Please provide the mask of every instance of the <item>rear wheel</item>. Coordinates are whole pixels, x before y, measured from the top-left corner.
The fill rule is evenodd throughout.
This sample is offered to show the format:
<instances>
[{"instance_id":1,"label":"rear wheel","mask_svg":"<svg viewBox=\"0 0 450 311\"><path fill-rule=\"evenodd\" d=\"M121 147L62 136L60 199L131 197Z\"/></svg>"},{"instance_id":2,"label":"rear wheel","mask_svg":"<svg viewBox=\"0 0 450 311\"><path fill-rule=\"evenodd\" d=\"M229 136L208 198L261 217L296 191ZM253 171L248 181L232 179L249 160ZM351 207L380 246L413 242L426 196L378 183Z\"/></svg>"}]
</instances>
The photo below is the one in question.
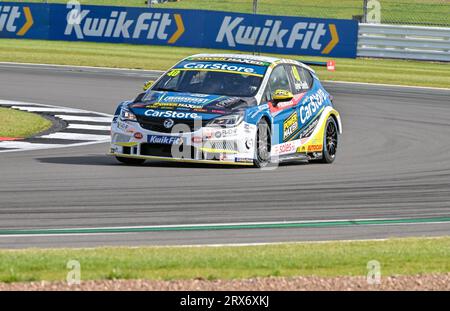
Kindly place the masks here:
<instances>
[{"instance_id":1,"label":"rear wheel","mask_svg":"<svg viewBox=\"0 0 450 311\"><path fill-rule=\"evenodd\" d=\"M334 162L336 156L338 143L338 130L336 122L334 118L330 116L327 121L325 128L323 148L323 157L321 161L323 163L330 163Z\"/></svg>"},{"instance_id":2,"label":"rear wheel","mask_svg":"<svg viewBox=\"0 0 450 311\"><path fill-rule=\"evenodd\" d=\"M120 162L129 165L140 165L142 164L147 160L143 159L132 158L120 157L116 156L116 159Z\"/></svg>"},{"instance_id":3,"label":"rear wheel","mask_svg":"<svg viewBox=\"0 0 450 311\"><path fill-rule=\"evenodd\" d=\"M270 162L271 144L271 132L270 127L266 120L262 119L257 125L256 146L256 153L254 162L255 166L260 167L258 168L267 166Z\"/></svg>"}]
</instances>

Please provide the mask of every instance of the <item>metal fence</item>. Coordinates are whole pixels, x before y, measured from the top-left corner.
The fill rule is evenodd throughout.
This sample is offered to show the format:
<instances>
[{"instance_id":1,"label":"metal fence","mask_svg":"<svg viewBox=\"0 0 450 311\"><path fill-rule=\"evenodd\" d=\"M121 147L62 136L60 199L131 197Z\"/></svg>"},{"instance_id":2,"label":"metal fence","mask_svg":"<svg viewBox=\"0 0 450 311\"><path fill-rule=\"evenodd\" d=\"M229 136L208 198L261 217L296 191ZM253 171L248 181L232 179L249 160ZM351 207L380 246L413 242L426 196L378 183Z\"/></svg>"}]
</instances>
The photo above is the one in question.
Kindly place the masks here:
<instances>
[{"instance_id":1,"label":"metal fence","mask_svg":"<svg viewBox=\"0 0 450 311\"><path fill-rule=\"evenodd\" d=\"M368 57L396 58L407 59L445 61L450 62L450 32L448 28L395 25L387 25L359 24L358 47L357 52L357 56Z\"/></svg>"}]
</instances>

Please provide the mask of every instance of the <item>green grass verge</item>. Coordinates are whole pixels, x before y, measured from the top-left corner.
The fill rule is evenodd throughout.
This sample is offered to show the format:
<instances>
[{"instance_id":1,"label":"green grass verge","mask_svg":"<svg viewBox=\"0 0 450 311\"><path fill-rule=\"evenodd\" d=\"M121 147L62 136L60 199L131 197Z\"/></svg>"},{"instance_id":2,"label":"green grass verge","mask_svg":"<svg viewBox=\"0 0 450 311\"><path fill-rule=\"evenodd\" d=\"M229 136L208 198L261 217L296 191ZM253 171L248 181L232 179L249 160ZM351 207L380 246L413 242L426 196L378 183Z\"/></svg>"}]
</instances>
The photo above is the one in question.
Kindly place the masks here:
<instances>
[{"instance_id":1,"label":"green grass verge","mask_svg":"<svg viewBox=\"0 0 450 311\"><path fill-rule=\"evenodd\" d=\"M0 137L5 137L24 138L43 131L51 127L52 123L48 120L38 115L12 109L0 108Z\"/></svg>"},{"instance_id":2,"label":"green grass verge","mask_svg":"<svg viewBox=\"0 0 450 311\"><path fill-rule=\"evenodd\" d=\"M426 273L445 273L450 271L450 237L432 239L414 238L381 241L337 242L231 247L195 247L191 248L171 247L115 248L77 249L54 249L0 250L0 281L5 282L52 280L65 280L68 272L66 265L69 260L78 260L81 266L81 276L82 280L103 279L155 279L162 280L199 278L210 279L237 279L254 277L311 275L322 276L344 276L367 275L367 262L374 259L380 262L382 275L412 275Z\"/></svg>"},{"instance_id":3,"label":"green grass verge","mask_svg":"<svg viewBox=\"0 0 450 311\"><path fill-rule=\"evenodd\" d=\"M8 39L0 39L0 61L74 65L97 66L123 68L166 70L182 58L196 53L233 52L221 50L156 46L79 42L70 42ZM316 69L322 80L331 80L361 82L380 83L450 88L450 64L400 60L362 59L337 59L337 71L331 72L321 67ZM288 58L310 60L328 60L324 58L289 55L274 55Z\"/></svg>"},{"instance_id":4,"label":"green grass verge","mask_svg":"<svg viewBox=\"0 0 450 311\"><path fill-rule=\"evenodd\" d=\"M282 0L259 0L258 9L259 14L303 16L325 18L335 18L350 19L356 15L363 15L363 0L342 0L338 1L320 0ZM450 21L449 17L442 13L450 11L450 3L439 0L381 0L381 21L387 23L403 23L418 24L423 23L437 25L448 26ZM155 5L152 7L163 8L194 9L201 9L249 13L253 12L253 0L182 0L177 2L172 2ZM144 7L145 0L78 0L83 4L130 6ZM66 3L66 0L50 0L49 3ZM27 0L27 2L42 2L42 0Z\"/></svg>"}]
</instances>

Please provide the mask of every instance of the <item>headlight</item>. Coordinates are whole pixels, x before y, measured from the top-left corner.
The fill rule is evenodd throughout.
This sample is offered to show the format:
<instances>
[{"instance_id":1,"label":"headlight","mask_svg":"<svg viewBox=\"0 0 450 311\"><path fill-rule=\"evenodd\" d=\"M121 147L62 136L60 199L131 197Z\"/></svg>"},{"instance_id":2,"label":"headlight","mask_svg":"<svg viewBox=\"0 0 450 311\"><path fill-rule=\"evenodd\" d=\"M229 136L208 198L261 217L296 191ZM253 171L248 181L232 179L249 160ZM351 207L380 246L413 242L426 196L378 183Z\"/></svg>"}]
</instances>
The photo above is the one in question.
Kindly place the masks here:
<instances>
[{"instance_id":1,"label":"headlight","mask_svg":"<svg viewBox=\"0 0 450 311\"><path fill-rule=\"evenodd\" d=\"M135 114L126 109L122 108L120 116L121 120L126 121L137 121Z\"/></svg>"},{"instance_id":2,"label":"headlight","mask_svg":"<svg viewBox=\"0 0 450 311\"><path fill-rule=\"evenodd\" d=\"M237 126L242 122L244 117L243 114L230 114L232 115L228 115L216 118L211 121L207 124L207 126L218 127L232 127Z\"/></svg>"}]
</instances>

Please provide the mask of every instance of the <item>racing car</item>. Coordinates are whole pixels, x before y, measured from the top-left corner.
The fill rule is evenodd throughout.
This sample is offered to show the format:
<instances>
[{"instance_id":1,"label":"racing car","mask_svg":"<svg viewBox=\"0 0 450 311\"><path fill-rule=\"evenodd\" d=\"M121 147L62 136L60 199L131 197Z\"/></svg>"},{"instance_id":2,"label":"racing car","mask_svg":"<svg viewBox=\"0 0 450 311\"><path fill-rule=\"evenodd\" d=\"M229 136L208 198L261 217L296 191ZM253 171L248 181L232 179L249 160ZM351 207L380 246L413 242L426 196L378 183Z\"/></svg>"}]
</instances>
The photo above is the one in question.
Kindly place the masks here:
<instances>
[{"instance_id":1,"label":"racing car","mask_svg":"<svg viewBox=\"0 0 450 311\"><path fill-rule=\"evenodd\" d=\"M342 132L342 125L338 111L334 108L330 94L325 90L315 72L310 66L301 61L271 57L235 54L198 54L183 59L154 81L147 81L143 91L135 99L120 103L115 112L111 128L111 144L110 153L123 163L134 165L142 164L147 160L165 160L240 165L253 165L257 167L264 167L271 163L291 161L318 161L331 164L336 158L339 137Z\"/></svg>"}]
</instances>

